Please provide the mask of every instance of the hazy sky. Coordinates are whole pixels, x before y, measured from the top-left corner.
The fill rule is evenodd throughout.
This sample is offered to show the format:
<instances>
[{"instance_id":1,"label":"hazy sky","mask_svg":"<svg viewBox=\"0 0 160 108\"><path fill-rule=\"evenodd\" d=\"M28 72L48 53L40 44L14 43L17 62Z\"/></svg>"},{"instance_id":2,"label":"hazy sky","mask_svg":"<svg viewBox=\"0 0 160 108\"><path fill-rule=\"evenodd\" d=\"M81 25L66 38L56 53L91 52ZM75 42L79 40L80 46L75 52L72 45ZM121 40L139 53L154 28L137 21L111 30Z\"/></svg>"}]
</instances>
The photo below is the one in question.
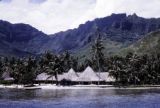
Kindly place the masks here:
<instances>
[{"instance_id":1,"label":"hazy sky","mask_svg":"<svg viewBox=\"0 0 160 108\"><path fill-rule=\"evenodd\" d=\"M130 14L137 13L137 15L145 17L160 17L160 0L0 0L0 19L9 21L13 23L27 23L48 34L52 34L61 31L78 27L79 24L84 23L89 20L92 20L96 18L103 17L107 16L113 13L121 13L126 12L124 13Z\"/></svg>"}]
</instances>

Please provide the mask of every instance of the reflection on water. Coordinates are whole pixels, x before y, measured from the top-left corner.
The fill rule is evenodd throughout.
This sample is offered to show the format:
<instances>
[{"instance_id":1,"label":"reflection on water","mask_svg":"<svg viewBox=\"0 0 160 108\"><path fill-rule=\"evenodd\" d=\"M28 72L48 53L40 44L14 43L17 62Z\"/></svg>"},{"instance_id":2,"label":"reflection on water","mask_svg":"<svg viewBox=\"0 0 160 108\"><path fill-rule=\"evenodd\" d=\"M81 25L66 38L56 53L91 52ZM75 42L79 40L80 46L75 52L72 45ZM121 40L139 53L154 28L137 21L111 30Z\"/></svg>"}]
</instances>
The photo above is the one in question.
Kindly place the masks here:
<instances>
[{"instance_id":1,"label":"reflection on water","mask_svg":"<svg viewBox=\"0 0 160 108\"><path fill-rule=\"evenodd\" d=\"M160 106L160 91L159 89L141 90L129 90L123 89L125 90L119 90L117 89L113 90L109 89L109 90L104 89L90 90L67 90L69 89L63 90L26 90L6 89L0 89L0 108L159 108Z\"/></svg>"}]
</instances>

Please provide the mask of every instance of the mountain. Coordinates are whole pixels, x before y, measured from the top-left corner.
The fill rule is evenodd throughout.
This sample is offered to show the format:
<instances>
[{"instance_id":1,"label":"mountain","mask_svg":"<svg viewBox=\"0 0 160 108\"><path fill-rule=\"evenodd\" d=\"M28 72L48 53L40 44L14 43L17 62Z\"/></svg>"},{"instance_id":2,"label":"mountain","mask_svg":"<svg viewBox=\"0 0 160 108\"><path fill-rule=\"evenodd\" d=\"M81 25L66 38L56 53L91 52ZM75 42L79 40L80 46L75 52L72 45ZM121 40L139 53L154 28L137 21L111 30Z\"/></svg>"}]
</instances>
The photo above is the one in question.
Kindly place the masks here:
<instances>
[{"instance_id":1,"label":"mountain","mask_svg":"<svg viewBox=\"0 0 160 108\"><path fill-rule=\"evenodd\" d=\"M33 55L39 52L41 48L41 45L45 44L46 41L49 40L49 36L41 32L29 25L25 24L12 24L6 21L2 21L1 19L0 24L0 55L4 56L8 55L17 56L22 56Z\"/></svg>"},{"instance_id":2,"label":"mountain","mask_svg":"<svg viewBox=\"0 0 160 108\"><path fill-rule=\"evenodd\" d=\"M55 50L59 52L66 50L76 51L77 50L81 49L93 41L96 37L95 32L96 32L98 28L100 32L103 37L104 40L107 40L121 44L127 45L125 44L127 43L128 45L135 42L140 39L145 35L150 32L160 29L160 19L158 18L159 19L152 18L148 19L140 17L139 17L135 14L127 16L126 14L111 14L113 15L102 18L96 19L92 21L89 21L84 24L81 24L78 28L71 30L67 30L69 31L62 32L52 35L54 38L54 39L50 41L57 43L53 45L50 46L52 46L56 45Z\"/></svg>"},{"instance_id":3,"label":"mountain","mask_svg":"<svg viewBox=\"0 0 160 108\"><path fill-rule=\"evenodd\" d=\"M7 55L18 56L37 55L43 53L48 50L53 51L51 52L59 53L63 52L67 50L77 55L80 54L86 55L87 52L88 54L92 43L95 39L97 37L95 34L98 29L104 40L104 44L106 48L105 52L111 55L116 53L120 49L125 48L134 43L140 39L142 39L146 34L156 30L160 29L160 19L158 18L150 18L148 19L140 17L135 14L131 15L121 14L111 14L113 15L102 18L99 18L92 21L89 21L84 24L81 24L78 28L74 29L72 29L62 32L57 33L52 35L48 35L27 24L12 24L6 21L0 21L0 55L5 56Z\"/></svg>"},{"instance_id":4,"label":"mountain","mask_svg":"<svg viewBox=\"0 0 160 108\"><path fill-rule=\"evenodd\" d=\"M160 30L158 30L153 32L152 32L148 34L141 39L129 46L121 51L121 53L128 52L134 52L138 54L151 54L160 53Z\"/></svg>"}]
</instances>

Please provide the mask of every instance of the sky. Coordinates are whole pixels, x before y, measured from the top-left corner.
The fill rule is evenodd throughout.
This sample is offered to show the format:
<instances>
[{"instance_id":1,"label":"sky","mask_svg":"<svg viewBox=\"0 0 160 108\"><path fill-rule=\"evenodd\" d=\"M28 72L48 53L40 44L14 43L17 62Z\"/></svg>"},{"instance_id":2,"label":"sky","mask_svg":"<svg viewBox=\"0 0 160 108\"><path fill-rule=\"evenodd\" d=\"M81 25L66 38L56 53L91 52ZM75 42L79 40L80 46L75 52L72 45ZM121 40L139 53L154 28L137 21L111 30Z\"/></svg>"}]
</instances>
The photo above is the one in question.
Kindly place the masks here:
<instances>
[{"instance_id":1,"label":"sky","mask_svg":"<svg viewBox=\"0 0 160 108\"><path fill-rule=\"evenodd\" d=\"M160 17L160 0L0 0L0 19L8 21L12 23L24 23L29 24L41 31L42 31L47 34L52 34L69 29L77 28L79 25L84 23L89 20L94 20L95 18L99 18L111 15L113 13L126 13L129 15L135 13L139 16L145 17L147 18L156 17L156 18Z\"/></svg>"}]
</instances>

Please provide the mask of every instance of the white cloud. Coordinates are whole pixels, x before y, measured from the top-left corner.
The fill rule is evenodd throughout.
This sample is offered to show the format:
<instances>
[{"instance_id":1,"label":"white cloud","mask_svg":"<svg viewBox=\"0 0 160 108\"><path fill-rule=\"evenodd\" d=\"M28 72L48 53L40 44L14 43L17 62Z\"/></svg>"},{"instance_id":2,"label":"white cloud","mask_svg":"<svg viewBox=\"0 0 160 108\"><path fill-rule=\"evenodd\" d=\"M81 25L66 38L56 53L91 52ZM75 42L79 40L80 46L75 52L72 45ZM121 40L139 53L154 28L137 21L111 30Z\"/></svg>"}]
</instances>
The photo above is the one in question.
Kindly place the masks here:
<instances>
[{"instance_id":1,"label":"white cloud","mask_svg":"<svg viewBox=\"0 0 160 108\"><path fill-rule=\"evenodd\" d=\"M7 0L7 2L4 2L6 0L2 0L3 2L0 2L0 19L6 20L11 22L14 23L28 23L42 31L49 34L73 28L78 27L79 24L84 23L88 20L92 20L95 18L100 17L104 17L111 14L112 13L119 13L126 12L127 14L131 14L136 13L141 16L146 17L160 17L160 13L159 15L160 9L160 0L38 0Z\"/></svg>"}]
</instances>

